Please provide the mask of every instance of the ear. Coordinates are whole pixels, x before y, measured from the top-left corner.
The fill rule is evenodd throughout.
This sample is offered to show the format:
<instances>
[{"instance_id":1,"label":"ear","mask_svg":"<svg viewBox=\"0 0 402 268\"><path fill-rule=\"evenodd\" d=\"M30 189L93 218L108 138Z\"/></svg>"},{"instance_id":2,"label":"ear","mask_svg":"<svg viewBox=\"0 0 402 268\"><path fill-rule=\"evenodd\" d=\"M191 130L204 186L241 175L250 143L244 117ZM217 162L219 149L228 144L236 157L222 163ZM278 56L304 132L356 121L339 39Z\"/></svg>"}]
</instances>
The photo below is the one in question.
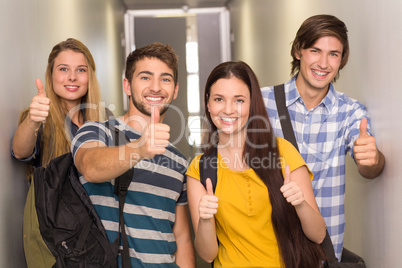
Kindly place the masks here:
<instances>
[{"instance_id":1,"label":"ear","mask_svg":"<svg viewBox=\"0 0 402 268\"><path fill-rule=\"evenodd\" d=\"M178 94L179 88L179 83L177 83L174 90L173 99L176 99Z\"/></svg>"},{"instance_id":2,"label":"ear","mask_svg":"<svg viewBox=\"0 0 402 268\"><path fill-rule=\"evenodd\" d=\"M298 60L300 61L301 55L300 51L295 51L294 53L294 57Z\"/></svg>"},{"instance_id":3,"label":"ear","mask_svg":"<svg viewBox=\"0 0 402 268\"><path fill-rule=\"evenodd\" d=\"M127 78L124 78L123 81L123 86L124 92L125 92L127 96L131 96L131 87L130 83Z\"/></svg>"}]
</instances>

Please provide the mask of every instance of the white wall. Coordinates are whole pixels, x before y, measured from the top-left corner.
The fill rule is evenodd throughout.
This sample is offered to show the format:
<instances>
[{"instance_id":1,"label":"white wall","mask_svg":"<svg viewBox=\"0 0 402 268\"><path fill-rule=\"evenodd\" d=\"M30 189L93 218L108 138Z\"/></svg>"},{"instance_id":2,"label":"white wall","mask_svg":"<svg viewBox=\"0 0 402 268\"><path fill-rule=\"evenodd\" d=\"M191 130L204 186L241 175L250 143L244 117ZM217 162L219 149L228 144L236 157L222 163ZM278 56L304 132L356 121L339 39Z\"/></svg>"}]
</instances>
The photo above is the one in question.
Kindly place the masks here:
<instances>
[{"instance_id":1,"label":"white wall","mask_svg":"<svg viewBox=\"0 0 402 268\"><path fill-rule=\"evenodd\" d=\"M362 101L367 107L372 120L373 130L377 140L377 145L387 158L384 173L374 181L365 180L359 175L353 162L348 155L346 197L346 231L345 246L362 255L369 268L388 267L400 267L402 226L402 181L400 176L402 169L400 162L402 158L402 147L399 136L402 131L400 104L402 93L400 83L402 31L402 2L398 0L379 1L375 0L341 0L333 1L311 0L234 0L231 4L231 14L234 37L234 59L247 61L258 75L261 85L266 86L288 81L290 77L290 45L301 23L309 16L322 13L335 15L346 23L349 33L351 54L348 65L341 71L340 79L335 85L336 89Z\"/></svg>"},{"instance_id":2,"label":"white wall","mask_svg":"<svg viewBox=\"0 0 402 268\"><path fill-rule=\"evenodd\" d=\"M0 1L0 76L1 80L0 89L0 118L2 127L0 135L0 267L24 267L25 263L22 249L22 217L27 188L27 183L24 178L25 166L12 159L10 155L10 140L16 128L19 115L24 108L28 107L32 98L36 94L35 79L40 78L44 81L48 55L55 44L70 37L78 38L89 48L93 55L97 66L97 74L101 86L102 96L107 106L111 104L122 108L121 77L125 57L124 52L121 46L121 36L124 32L123 21L124 7L119 0L26 0L12 1ZM120 109L115 111L117 115L123 113Z\"/></svg>"}]
</instances>

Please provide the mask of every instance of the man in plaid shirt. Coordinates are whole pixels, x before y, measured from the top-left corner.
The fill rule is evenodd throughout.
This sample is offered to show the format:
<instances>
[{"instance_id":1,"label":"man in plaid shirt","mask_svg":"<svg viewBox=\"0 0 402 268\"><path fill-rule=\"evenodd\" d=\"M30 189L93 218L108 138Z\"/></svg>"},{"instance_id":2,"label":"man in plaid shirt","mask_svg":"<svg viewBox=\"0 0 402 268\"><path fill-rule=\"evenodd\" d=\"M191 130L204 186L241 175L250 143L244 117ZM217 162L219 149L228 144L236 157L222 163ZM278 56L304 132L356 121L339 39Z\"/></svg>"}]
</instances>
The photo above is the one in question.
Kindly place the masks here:
<instances>
[{"instance_id":1,"label":"man in plaid shirt","mask_svg":"<svg viewBox=\"0 0 402 268\"><path fill-rule=\"evenodd\" d=\"M286 102L298 146L301 154L314 175L312 183L317 203L326 222L337 259L341 260L345 227L345 212L344 208L345 186L345 156L348 151L355 161L359 172L363 177L371 179L381 175L385 162L384 155L378 150L375 139L370 133L370 124L365 106L342 93L335 91L333 84L339 76L339 71L346 65L349 54L349 46L346 25L341 21L332 15L317 15L307 19L300 27L293 42L291 53L293 58L291 73L295 75L284 85ZM283 136L274 96L273 87L264 87L262 91L271 123L277 136Z\"/></svg>"}]
</instances>

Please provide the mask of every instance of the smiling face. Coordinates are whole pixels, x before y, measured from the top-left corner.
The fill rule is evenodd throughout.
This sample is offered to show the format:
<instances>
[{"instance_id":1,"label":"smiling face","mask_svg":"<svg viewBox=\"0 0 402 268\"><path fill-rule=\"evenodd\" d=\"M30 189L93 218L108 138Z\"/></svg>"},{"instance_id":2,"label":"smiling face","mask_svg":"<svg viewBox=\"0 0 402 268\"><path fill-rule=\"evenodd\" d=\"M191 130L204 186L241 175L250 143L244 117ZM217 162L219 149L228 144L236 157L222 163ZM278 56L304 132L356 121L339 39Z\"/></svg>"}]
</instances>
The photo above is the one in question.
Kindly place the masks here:
<instances>
[{"instance_id":1,"label":"smiling face","mask_svg":"<svg viewBox=\"0 0 402 268\"><path fill-rule=\"evenodd\" d=\"M59 53L55 59L52 74L52 81L55 94L59 96L63 104L70 108L80 103L81 99L88 92L88 68L84 54L70 50L66 50Z\"/></svg>"},{"instance_id":2,"label":"smiling face","mask_svg":"<svg viewBox=\"0 0 402 268\"><path fill-rule=\"evenodd\" d=\"M330 36L326 36L318 39L312 47L302 50L294 56L300 61L300 70L296 82L298 90L307 91L311 90L315 91L320 90L325 90L325 95L330 83L335 78L339 70L341 62L343 49L342 43L336 37Z\"/></svg>"},{"instance_id":3,"label":"smiling face","mask_svg":"<svg viewBox=\"0 0 402 268\"><path fill-rule=\"evenodd\" d=\"M126 79L124 79L124 88L127 95L131 96L131 116L136 114L150 116L151 114L151 106L158 106L161 116L165 113L173 99L176 99L178 91L178 84L175 85L173 71L161 60L154 58L146 58L136 63L131 83Z\"/></svg>"},{"instance_id":4,"label":"smiling face","mask_svg":"<svg viewBox=\"0 0 402 268\"><path fill-rule=\"evenodd\" d=\"M245 126L249 118L250 102L250 92L246 84L235 76L230 78L223 78L216 81L211 87L210 93L207 105L212 121L219 131L220 141L221 139L221 135L231 135L233 138L233 134L243 133L245 136Z\"/></svg>"}]
</instances>

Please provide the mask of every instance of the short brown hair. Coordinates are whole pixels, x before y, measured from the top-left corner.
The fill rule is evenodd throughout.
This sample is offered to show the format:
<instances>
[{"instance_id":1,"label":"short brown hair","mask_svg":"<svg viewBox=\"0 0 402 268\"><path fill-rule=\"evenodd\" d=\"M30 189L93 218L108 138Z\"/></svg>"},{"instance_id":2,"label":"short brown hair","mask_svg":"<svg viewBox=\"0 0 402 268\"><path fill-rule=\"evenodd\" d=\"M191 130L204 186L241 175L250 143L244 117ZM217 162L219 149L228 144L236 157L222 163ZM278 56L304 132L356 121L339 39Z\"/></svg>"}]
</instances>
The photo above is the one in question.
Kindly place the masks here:
<instances>
[{"instance_id":1,"label":"short brown hair","mask_svg":"<svg viewBox=\"0 0 402 268\"><path fill-rule=\"evenodd\" d=\"M157 42L153 43L137 49L131 52L127 58L126 63L125 77L131 84L132 77L135 70L136 64L137 62L146 58L156 58L164 62L167 66L173 70L174 82L176 86L178 79L178 58L173 50L170 45L166 44L167 45Z\"/></svg>"},{"instance_id":2,"label":"short brown hair","mask_svg":"<svg viewBox=\"0 0 402 268\"><path fill-rule=\"evenodd\" d=\"M322 37L329 36L335 37L341 42L343 46L343 50L341 62L339 70L343 68L347 63L349 55L349 50L348 31L346 25L340 20L336 17L331 15L322 14L313 16L305 20L300 27L293 42L291 50L291 55L293 59L292 64L291 73L292 75L297 72L300 68L300 61L296 57L297 53L299 53L301 49L306 49L311 47L315 44L318 39ZM339 71L334 80L335 81L339 76Z\"/></svg>"}]
</instances>

